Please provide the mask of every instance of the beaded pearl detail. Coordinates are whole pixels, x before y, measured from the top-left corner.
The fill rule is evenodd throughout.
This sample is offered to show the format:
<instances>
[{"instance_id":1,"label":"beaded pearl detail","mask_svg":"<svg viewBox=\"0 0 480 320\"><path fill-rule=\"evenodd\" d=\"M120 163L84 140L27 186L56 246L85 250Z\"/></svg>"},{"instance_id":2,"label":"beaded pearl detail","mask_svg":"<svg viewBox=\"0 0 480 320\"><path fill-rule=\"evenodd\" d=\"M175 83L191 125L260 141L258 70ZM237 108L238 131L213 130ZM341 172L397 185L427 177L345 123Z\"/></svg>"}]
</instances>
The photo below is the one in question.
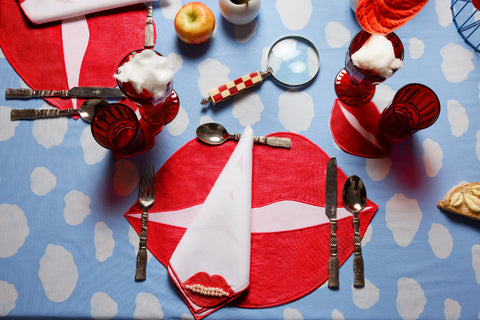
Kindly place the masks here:
<instances>
[{"instance_id":1,"label":"beaded pearl detail","mask_svg":"<svg viewBox=\"0 0 480 320\"><path fill-rule=\"evenodd\" d=\"M207 296L218 297L218 298L229 297L230 294L224 290L220 288L214 287L206 287L202 285L198 284L193 284L195 285L186 285L185 288L195 293Z\"/></svg>"}]
</instances>

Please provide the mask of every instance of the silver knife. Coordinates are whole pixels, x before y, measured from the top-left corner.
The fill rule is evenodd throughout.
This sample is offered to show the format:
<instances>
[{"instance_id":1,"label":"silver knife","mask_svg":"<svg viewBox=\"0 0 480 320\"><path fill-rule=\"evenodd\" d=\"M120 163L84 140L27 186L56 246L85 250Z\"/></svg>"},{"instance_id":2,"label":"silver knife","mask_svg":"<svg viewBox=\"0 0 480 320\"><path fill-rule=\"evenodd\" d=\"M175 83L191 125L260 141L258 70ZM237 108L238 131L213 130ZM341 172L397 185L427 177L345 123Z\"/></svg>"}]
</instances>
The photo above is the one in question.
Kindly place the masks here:
<instances>
[{"instance_id":1,"label":"silver knife","mask_svg":"<svg viewBox=\"0 0 480 320\"><path fill-rule=\"evenodd\" d=\"M10 99L15 98L22 99L26 99L38 97L50 97L73 98L123 98L124 94L118 88L100 87L74 87L69 90L33 90L29 88L15 89L7 88L5 92L5 98Z\"/></svg>"},{"instance_id":2,"label":"silver knife","mask_svg":"<svg viewBox=\"0 0 480 320\"><path fill-rule=\"evenodd\" d=\"M333 157L328 160L326 175L326 202L325 206L326 214L330 221L330 256L328 265L329 271L328 287L333 288L339 288L339 264L337 252L337 239L336 235L337 225L337 165L336 158Z\"/></svg>"}]
</instances>

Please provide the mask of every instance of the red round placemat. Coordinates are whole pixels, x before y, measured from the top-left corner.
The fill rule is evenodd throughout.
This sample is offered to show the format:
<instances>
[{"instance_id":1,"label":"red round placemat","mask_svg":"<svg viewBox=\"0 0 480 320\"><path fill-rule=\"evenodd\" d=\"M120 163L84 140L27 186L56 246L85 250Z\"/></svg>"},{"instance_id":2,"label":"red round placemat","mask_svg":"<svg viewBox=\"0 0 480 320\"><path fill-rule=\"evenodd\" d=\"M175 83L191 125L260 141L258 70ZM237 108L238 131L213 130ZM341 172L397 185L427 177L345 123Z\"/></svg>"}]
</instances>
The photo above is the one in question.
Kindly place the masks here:
<instances>
[{"instance_id":1,"label":"red round placemat","mask_svg":"<svg viewBox=\"0 0 480 320\"><path fill-rule=\"evenodd\" d=\"M62 37L62 21L55 22L38 25L33 24L25 17L16 1L8 0L0 0L0 46L5 56L14 69L30 88L35 89L62 90L69 89L65 67ZM86 20L88 25L89 41L83 59L78 82L78 86L92 86L113 87L117 85L113 77L118 65L124 56L135 49L143 48L146 13L146 8L144 4L140 4L87 15ZM47 101L59 108L63 109L72 107L72 99L48 98ZM79 106L84 100L79 99L76 106Z\"/></svg>"},{"instance_id":2,"label":"red round placemat","mask_svg":"<svg viewBox=\"0 0 480 320\"><path fill-rule=\"evenodd\" d=\"M270 232L251 232L251 265L250 286L245 296L234 302L238 307L259 308L279 305L302 297L317 288L328 279L328 267L330 232L329 222L321 224ZM292 138L292 148L289 150L258 145L253 148L253 173L252 210L283 201L291 201L295 203L323 207L325 203L325 173L329 156L315 144L300 135L289 133L276 133L275 136ZM156 198L154 206L149 210L149 215L177 211L202 204L237 144L231 141L219 146L208 146L195 139L189 142L180 149L161 167L156 176ZM166 265L186 229L182 227L148 221L148 248L161 263ZM337 231L339 260L341 266L353 252L353 236L352 217L339 218ZM369 200L366 209L360 213L360 230L363 235L378 206ZM136 203L124 215L138 233L142 222L137 215L142 211ZM337 175L337 205L339 210L343 209L341 194L346 176L339 167ZM302 212L293 210L289 216L292 221L302 220ZM319 214L324 215L324 209Z\"/></svg>"}]
</instances>

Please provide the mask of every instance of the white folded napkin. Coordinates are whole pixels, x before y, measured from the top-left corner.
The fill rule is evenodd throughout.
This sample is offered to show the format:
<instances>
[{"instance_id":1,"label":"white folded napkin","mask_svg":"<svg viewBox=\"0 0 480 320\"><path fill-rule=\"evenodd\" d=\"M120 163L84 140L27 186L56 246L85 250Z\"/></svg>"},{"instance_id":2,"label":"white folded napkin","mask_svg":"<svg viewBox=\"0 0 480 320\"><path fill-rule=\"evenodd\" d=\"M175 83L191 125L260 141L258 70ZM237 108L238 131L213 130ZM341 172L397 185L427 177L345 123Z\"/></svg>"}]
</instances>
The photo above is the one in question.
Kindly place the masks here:
<instances>
[{"instance_id":1,"label":"white folded napkin","mask_svg":"<svg viewBox=\"0 0 480 320\"><path fill-rule=\"evenodd\" d=\"M29 20L36 24L39 24L53 21L66 19L75 17L104 10L111 9L138 3L143 3L146 1L138 0L67 0L18 0L22 9Z\"/></svg>"},{"instance_id":2,"label":"white folded napkin","mask_svg":"<svg viewBox=\"0 0 480 320\"><path fill-rule=\"evenodd\" d=\"M207 197L202 207L187 229L170 259L168 267L169 274L196 319L201 319L237 297L242 292L248 288L250 275L250 255L252 172L252 158L253 132L251 128L246 127L238 144Z\"/></svg>"}]
</instances>

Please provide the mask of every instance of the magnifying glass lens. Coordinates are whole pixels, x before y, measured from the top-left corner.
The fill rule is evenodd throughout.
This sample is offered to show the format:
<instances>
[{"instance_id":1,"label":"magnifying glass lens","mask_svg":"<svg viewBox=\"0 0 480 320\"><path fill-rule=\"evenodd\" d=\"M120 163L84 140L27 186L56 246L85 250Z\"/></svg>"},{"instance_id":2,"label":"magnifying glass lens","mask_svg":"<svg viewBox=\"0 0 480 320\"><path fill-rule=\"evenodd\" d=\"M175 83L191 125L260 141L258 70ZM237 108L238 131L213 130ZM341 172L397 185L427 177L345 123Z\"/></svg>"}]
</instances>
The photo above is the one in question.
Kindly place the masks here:
<instances>
[{"instance_id":1,"label":"magnifying glass lens","mask_svg":"<svg viewBox=\"0 0 480 320\"><path fill-rule=\"evenodd\" d=\"M283 85L292 87L304 85L313 79L316 75L319 69L320 61L317 50L311 42L304 38L296 36L289 36L281 39L272 46L267 57L267 64L272 70L272 76Z\"/></svg>"}]
</instances>

